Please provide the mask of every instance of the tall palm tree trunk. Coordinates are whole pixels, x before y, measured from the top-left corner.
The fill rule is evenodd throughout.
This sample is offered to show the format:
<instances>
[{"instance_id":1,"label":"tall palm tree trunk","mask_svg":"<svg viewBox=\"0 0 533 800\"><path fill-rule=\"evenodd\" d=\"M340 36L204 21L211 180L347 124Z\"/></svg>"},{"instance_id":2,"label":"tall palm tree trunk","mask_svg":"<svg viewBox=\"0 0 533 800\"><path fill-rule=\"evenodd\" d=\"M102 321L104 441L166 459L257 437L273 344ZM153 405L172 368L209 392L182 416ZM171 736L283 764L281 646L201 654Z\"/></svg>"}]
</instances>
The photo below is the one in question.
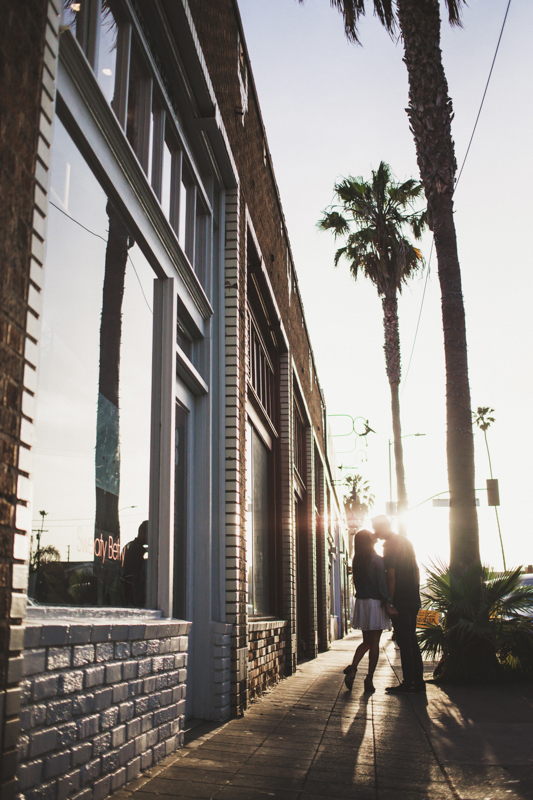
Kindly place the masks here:
<instances>
[{"instance_id":1,"label":"tall palm tree trunk","mask_svg":"<svg viewBox=\"0 0 533 800\"><path fill-rule=\"evenodd\" d=\"M418 164L428 203L428 223L434 234L441 294L446 371L447 427L447 454L450 497L450 521L451 569L460 572L480 560L478 524L475 502L474 454L464 308L453 211L453 197L456 166L451 129L452 107L440 52L440 20L438 0L397 0L397 10L404 46L410 91L408 113L416 145Z\"/></svg>"},{"instance_id":2,"label":"tall palm tree trunk","mask_svg":"<svg viewBox=\"0 0 533 800\"><path fill-rule=\"evenodd\" d=\"M119 503L120 481L120 446L119 401L120 357L122 326L122 308L127 261L130 242L127 229L110 202L108 202L109 231L106 251L100 334L100 351L96 451L95 455L96 467L95 558L94 568L97 585L97 602L101 605L120 605L120 563L113 555L112 546L120 543Z\"/></svg>"},{"instance_id":3,"label":"tall palm tree trunk","mask_svg":"<svg viewBox=\"0 0 533 800\"><path fill-rule=\"evenodd\" d=\"M406 534L405 518L401 514L407 510L407 496L405 482L405 473L403 459L399 398L399 387L401 375L401 367L399 329L397 306L397 291L393 290L382 297L385 341L384 347L387 375L389 382L391 394L391 405L393 429L395 463L400 532Z\"/></svg>"}]
</instances>

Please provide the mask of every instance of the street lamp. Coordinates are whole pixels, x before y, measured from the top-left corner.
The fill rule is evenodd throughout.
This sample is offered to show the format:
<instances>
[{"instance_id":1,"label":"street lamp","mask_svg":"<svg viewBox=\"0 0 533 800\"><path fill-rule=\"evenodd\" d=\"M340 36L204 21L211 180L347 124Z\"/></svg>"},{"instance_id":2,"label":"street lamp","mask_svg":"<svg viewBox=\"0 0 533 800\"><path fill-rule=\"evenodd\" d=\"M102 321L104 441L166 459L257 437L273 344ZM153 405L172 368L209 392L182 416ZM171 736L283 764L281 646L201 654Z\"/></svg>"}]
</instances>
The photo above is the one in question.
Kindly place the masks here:
<instances>
[{"instance_id":1,"label":"street lamp","mask_svg":"<svg viewBox=\"0 0 533 800\"><path fill-rule=\"evenodd\" d=\"M390 440L389 438L388 442L389 450L388 449L389 461L389 492L390 498L389 507L390 515L393 515L392 508L393 510L392 487L392 474L391 451L391 446L393 445L395 440ZM399 437L402 439L404 438L425 436L425 433L415 433L406 435Z\"/></svg>"}]
</instances>

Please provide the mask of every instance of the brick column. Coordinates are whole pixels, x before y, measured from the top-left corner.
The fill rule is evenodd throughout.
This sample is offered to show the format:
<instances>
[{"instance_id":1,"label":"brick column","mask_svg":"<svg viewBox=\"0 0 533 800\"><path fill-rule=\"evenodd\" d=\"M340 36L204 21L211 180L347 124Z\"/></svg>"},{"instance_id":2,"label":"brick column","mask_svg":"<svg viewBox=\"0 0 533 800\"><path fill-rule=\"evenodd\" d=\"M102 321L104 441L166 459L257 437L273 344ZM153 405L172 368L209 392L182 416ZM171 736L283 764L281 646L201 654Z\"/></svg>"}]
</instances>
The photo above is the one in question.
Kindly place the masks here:
<instances>
[{"instance_id":1,"label":"brick column","mask_svg":"<svg viewBox=\"0 0 533 800\"><path fill-rule=\"evenodd\" d=\"M325 500L325 468L322 464L320 482L315 481L316 490L319 496L315 498L315 503L319 511L319 525L316 534L317 562L317 618L319 637L319 649L323 651L328 649L330 641L329 607L328 599L329 563L329 551L327 525L327 512ZM315 472L319 466L315 463Z\"/></svg>"},{"instance_id":2,"label":"brick column","mask_svg":"<svg viewBox=\"0 0 533 800\"><path fill-rule=\"evenodd\" d=\"M297 637L296 557L294 511L293 407L291 363L290 353L283 353L280 358L279 364L280 374L280 426L281 464L281 536L282 558L282 617L289 622L287 639L286 675L292 674L296 671L297 651Z\"/></svg>"},{"instance_id":3,"label":"brick column","mask_svg":"<svg viewBox=\"0 0 533 800\"><path fill-rule=\"evenodd\" d=\"M245 357L241 347L242 338L244 333L240 310L245 307L241 295L245 288L241 286L240 207L240 192L238 187L226 194L225 288L226 419L225 423L226 469L226 622L233 625L231 645L231 705L233 713L240 714L246 707L247 622L246 617L246 561L242 504L241 498L244 487L244 467L243 450L245 439L243 424L244 383Z\"/></svg>"},{"instance_id":4,"label":"brick column","mask_svg":"<svg viewBox=\"0 0 533 800\"><path fill-rule=\"evenodd\" d=\"M49 159L55 88L54 82L58 47L58 5L46 0L6 0L3 6L0 46L3 61L2 80L3 115L0 140L0 192L3 200L0 230L0 382L1 390L0 447L1 453L0 484L0 794L3 800L14 797L18 790L15 775L17 763L16 747L20 728L20 681L28 572L29 539L31 534L30 487L31 458L41 291Z\"/></svg>"},{"instance_id":5,"label":"brick column","mask_svg":"<svg viewBox=\"0 0 533 800\"><path fill-rule=\"evenodd\" d=\"M308 657L313 658L318 654L317 611L317 581L316 546L315 488L314 472L315 468L315 447L312 427L307 427L306 432L307 439L306 443L307 471L306 481L307 487L307 514L308 548L309 588L309 642Z\"/></svg>"}]
</instances>

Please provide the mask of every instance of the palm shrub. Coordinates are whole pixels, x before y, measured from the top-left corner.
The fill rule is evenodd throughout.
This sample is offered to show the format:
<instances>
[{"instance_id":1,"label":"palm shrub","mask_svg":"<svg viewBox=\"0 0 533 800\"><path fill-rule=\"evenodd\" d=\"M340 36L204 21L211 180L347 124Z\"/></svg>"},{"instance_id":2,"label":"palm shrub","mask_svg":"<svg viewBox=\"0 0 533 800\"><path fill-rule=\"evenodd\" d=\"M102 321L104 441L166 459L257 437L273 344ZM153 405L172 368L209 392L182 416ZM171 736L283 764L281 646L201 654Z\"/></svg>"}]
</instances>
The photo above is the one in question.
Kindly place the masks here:
<instances>
[{"instance_id":1,"label":"palm shrub","mask_svg":"<svg viewBox=\"0 0 533 800\"><path fill-rule=\"evenodd\" d=\"M428 571L427 585L422 593L422 605L440 611L440 623L423 628L418 635L422 653L434 660L440 659L433 675L437 682L451 684L483 683L514 679L533 678L533 587L522 585L520 581L521 568L498 573L486 566L474 564L461 575L451 571L447 565L437 564Z\"/></svg>"}]
</instances>

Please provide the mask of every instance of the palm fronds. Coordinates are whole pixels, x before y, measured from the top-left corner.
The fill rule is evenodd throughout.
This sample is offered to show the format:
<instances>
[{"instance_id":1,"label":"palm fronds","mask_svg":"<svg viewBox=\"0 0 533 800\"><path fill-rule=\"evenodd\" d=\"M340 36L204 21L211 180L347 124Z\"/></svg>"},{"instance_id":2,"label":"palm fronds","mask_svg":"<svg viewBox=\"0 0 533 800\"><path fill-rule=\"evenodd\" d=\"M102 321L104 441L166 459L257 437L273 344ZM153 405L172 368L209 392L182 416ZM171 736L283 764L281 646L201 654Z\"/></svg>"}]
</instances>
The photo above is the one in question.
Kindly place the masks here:
<instances>
[{"instance_id":1,"label":"palm fronds","mask_svg":"<svg viewBox=\"0 0 533 800\"><path fill-rule=\"evenodd\" d=\"M423 629L418 635L422 651L433 659L441 658L434 676L442 682L480 682L518 675L525 677L533 675L533 587L521 584L521 568L497 572L486 566L474 565L461 575L453 574L445 564L432 564L422 596L423 607L432 607L440 612L440 624Z\"/></svg>"},{"instance_id":2,"label":"palm fronds","mask_svg":"<svg viewBox=\"0 0 533 800\"><path fill-rule=\"evenodd\" d=\"M396 294L424 263L422 253L405 235L404 230L409 228L415 239L419 239L427 225L427 215L425 210L415 210L415 205L423 196L423 186L412 178L401 183L395 182L389 165L381 161L377 170L373 170L371 180L365 181L361 176L344 178L335 184L334 191L338 202L324 211L322 217L317 224L320 229L333 231L335 238L345 235L345 246L336 251L335 266L343 258L349 261L352 274L356 278L359 270L373 282L381 296Z\"/></svg>"}]
</instances>

